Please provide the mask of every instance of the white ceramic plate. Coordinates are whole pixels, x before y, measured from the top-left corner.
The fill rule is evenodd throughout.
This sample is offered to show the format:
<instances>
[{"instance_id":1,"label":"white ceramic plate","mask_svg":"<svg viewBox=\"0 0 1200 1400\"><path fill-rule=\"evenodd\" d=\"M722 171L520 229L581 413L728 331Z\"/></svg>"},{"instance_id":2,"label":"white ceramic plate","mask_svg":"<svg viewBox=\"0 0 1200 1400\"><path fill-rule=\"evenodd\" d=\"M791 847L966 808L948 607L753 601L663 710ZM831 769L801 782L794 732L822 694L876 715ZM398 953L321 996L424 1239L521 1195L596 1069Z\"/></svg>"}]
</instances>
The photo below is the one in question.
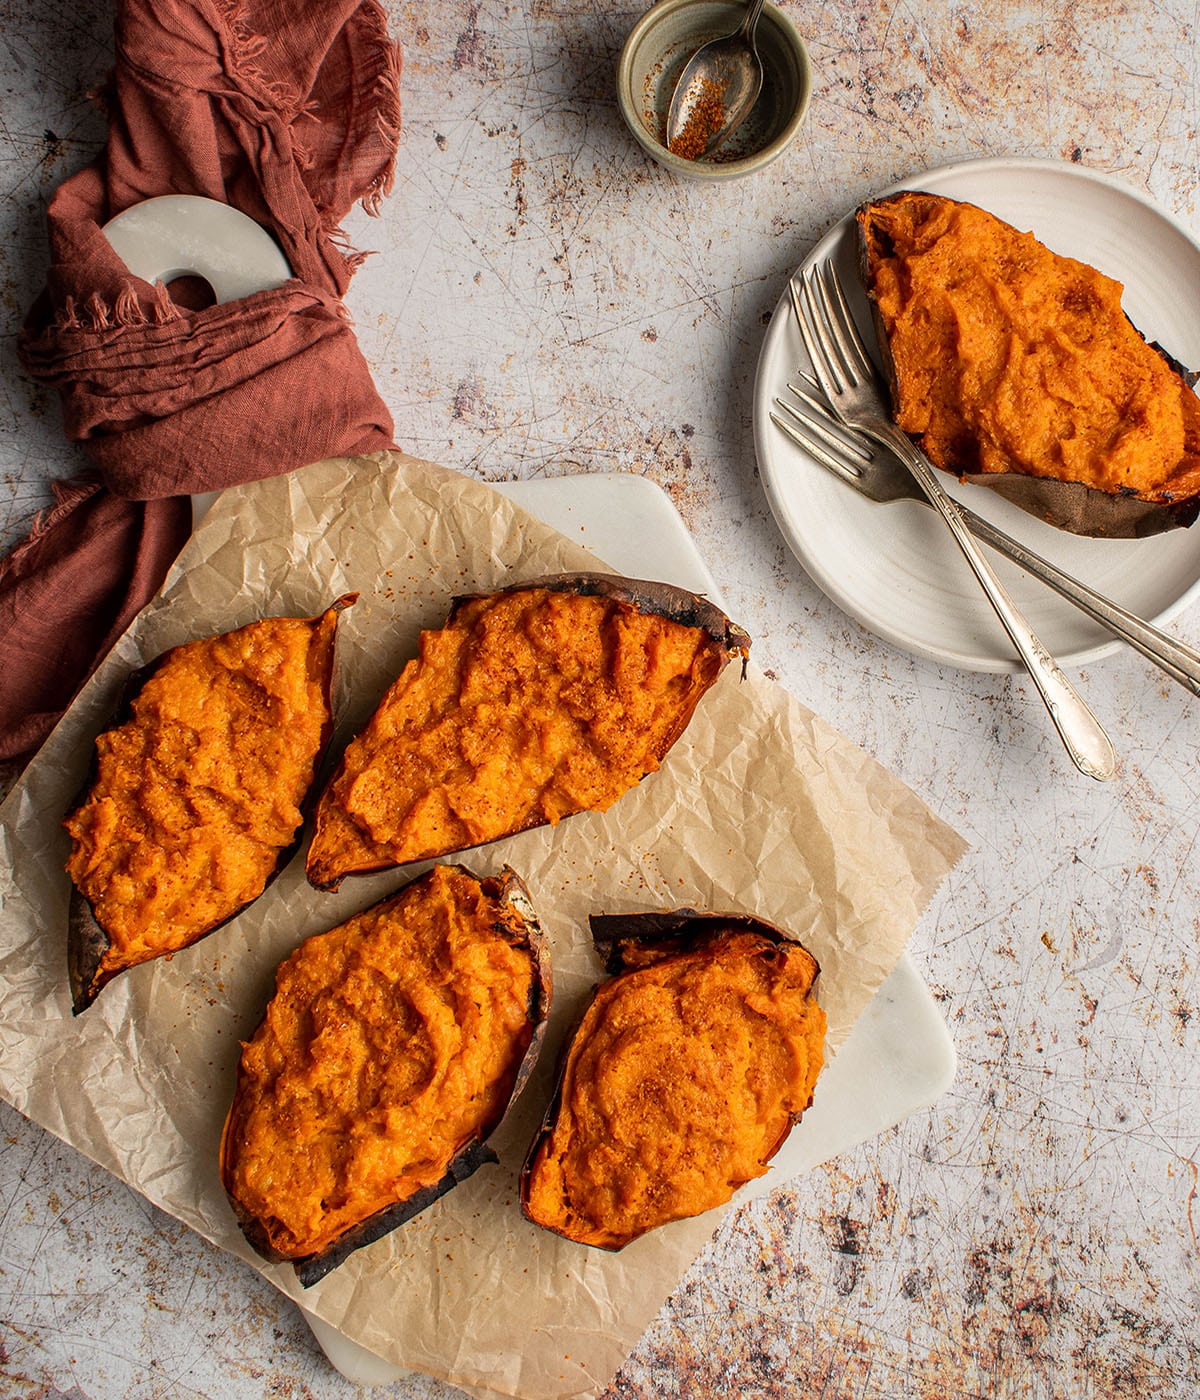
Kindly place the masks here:
<instances>
[{"instance_id":1,"label":"white ceramic plate","mask_svg":"<svg viewBox=\"0 0 1200 1400\"><path fill-rule=\"evenodd\" d=\"M757 456L770 506L786 541L812 578L833 601L872 632L905 650L966 669L995 672L1019 670L1014 651L944 525L927 507L913 502L879 506L842 485L782 434L769 418L772 401L805 358L786 292L775 309L760 355L754 395L754 427ZM1144 197L1103 176L1066 163L998 158L961 163L912 177L892 189L922 189L974 203L1034 234L1055 251L1089 262L1125 285L1123 308L1140 331L1187 365L1200 368L1200 243L1180 223ZM1029 547L1141 616L1163 625L1200 595L1200 526L1134 542L1078 538L1037 520L985 490L942 477L949 491ZM989 551L989 557L1043 642L1063 663L1080 665L1110 654L1122 644L1040 583ZM854 294L854 307L864 331L870 323L855 273L852 213L831 229L800 266L832 256Z\"/></svg>"}]
</instances>

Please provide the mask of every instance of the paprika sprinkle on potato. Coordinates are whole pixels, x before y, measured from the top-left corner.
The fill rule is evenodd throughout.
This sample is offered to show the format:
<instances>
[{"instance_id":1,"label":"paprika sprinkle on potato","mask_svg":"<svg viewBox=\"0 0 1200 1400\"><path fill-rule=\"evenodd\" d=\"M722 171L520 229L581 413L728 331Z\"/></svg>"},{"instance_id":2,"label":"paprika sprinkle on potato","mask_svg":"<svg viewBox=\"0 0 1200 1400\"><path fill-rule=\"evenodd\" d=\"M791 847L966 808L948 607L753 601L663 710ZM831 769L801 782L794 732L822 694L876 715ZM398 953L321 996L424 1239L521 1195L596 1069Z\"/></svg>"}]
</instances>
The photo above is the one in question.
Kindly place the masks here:
<instances>
[{"instance_id":1,"label":"paprika sprinkle on potato","mask_svg":"<svg viewBox=\"0 0 1200 1400\"><path fill-rule=\"evenodd\" d=\"M681 951L627 959L625 970L599 987L568 1047L554 1104L522 1174L522 1207L529 1220L576 1242L613 1250L670 1221L702 1213L727 1201L738 1186L760 1175L810 1101L823 1060L825 1015L812 994L818 965L800 943L733 926Z\"/></svg>"},{"instance_id":2,"label":"paprika sprinkle on potato","mask_svg":"<svg viewBox=\"0 0 1200 1400\"><path fill-rule=\"evenodd\" d=\"M655 771L735 649L749 641L703 599L658 585L685 620L641 606L627 597L577 591L571 588L527 587L459 601L443 629L421 633L419 652L382 699L368 725L348 746L341 766L320 799L308 859L308 879L319 888L334 888L343 876L462 850L586 810L604 810L645 775ZM696 624L689 608L710 621Z\"/></svg>"}]
</instances>

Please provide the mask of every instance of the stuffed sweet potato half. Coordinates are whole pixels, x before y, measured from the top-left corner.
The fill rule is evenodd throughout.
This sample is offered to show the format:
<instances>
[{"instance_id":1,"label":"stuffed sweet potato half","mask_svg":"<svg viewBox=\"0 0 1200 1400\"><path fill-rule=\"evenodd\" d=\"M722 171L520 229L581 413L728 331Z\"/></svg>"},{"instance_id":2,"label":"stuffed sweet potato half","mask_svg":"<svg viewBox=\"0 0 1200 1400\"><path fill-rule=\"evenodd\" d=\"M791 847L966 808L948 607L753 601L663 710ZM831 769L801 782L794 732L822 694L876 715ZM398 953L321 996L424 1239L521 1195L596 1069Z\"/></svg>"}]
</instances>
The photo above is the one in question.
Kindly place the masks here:
<instances>
[{"instance_id":1,"label":"stuffed sweet potato half","mask_svg":"<svg viewBox=\"0 0 1200 1400\"><path fill-rule=\"evenodd\" d=\"M409 1220L488 1161L496 1160L486 1144L527 1079L540 1047L550 999L550 969L542 935L523 883L510 871L483 880L459 866L436 866L401 891L330 931L307 939L278 969L276 989L261 1024L244 1047L219 1153L222 1180L248 1242L267 1259L292 1262L303 1286L311 1285L350 1254Z\"/></svg>"},{"instance_id":2,"label":"stuffed sweet potato half","mask_svg":"<svg viewBox=\"0 0 1200 1400\"><path fill-rule=\"evenodd\" d=\"M940 468L996 490L1027 510L1077 534L1122 536L1144 535L1191 523L1200 511L1200 402L1193 389L1194 377L1138 333L1121 308L1122 285L1087 264L1059 254L983 209L930 193L906 191L859 208L856 220L861 271L876 323L896 421Z\"/></svg>"},{"instance_id":3,"label":"stuffed sweet potato half","mask_svg":"<svg viewBox=\"0 0 1200 1400\"><path fill-rule=\"evenodd\" d=\"M702 697L733 655L745 655L750 639L712 604L682 589L594 574L556 576L456 600L443 628L422 633L419 652L384 695L371 719L350 744L318 804L307 862L308 879L318 888L334 889L344 877L464 850L583 811L606 809L644 776L655 771L685 729Z\"/></svg>"},{"instance_id":4,"label":"stuffed sweet potato half","mask_svg":"<svg viewBox=\"0 0 1200 1400\"><path fill-rule=\"evenodd\" d=\"M681 912L593 918L593 933L613 975L597 988L560 1057L556 1090L521 1174L521 1207L528 1220L575 1242L617 1251L644 1234L673 1220L694 1216L726 1202L739 1186L762 1174L809 1103L822 1065L826 1018L814 995L819 966L803 946L781 930L753 917Z\"/></svg>"},{"instance_id":5,"label":"stuffed sweet potato half","mask_svg":"<svg viewBox=\"0 0 1200 1400\"><path fill-rule=\"evenodd\" d=\"M273 617L171 649L129 679L112 723L97 739L87 788L64 822L73 842L66 869L73 883L68 940L69 978L74 1011L79 1014L120 971L192 945L255 900L297 847L310 791L333 729L337 617L355 598L349 594L313 618Z\"/></svg>"}]
</instances>

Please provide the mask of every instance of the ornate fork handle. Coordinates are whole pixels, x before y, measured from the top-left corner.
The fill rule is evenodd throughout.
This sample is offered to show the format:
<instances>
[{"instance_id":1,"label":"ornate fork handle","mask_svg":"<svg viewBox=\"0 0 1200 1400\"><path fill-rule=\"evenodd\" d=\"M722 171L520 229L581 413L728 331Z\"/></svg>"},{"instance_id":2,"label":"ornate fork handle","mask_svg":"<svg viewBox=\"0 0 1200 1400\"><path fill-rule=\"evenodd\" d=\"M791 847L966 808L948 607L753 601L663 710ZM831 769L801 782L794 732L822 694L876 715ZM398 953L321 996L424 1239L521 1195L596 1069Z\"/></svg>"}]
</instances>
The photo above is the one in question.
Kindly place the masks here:
<instances>
[{"instance_id":1,"label":"ornate fork handle","mask_svg":"<svg viewBox=\"0 0 1200 1400\"><path fill-rule=\"evenodd\" d=\"M960 503L958 509L972 533L1049 586L1095 621L1155 664L1194 695L1200 696L1200 653L1061 570Z\"/></svg>"},{"instance_id":2,"label":"ornate fork handle","mask_svg":"<svg viewBox=\"0 0 1200 1400\"><path fill-rule=\"evenodd\" d=\"M1114 747L1101 725L1016 609L1008 593L978 549L960 507L942 488L927 461L900 430L888 421L872 418L871 422L860 421L860 429L892 449L910 470L917 482L948 525L1030 675L1073 762L1086 775L1103 782L1114 776L1116 761Z\"/></svg>"}]
</instances>

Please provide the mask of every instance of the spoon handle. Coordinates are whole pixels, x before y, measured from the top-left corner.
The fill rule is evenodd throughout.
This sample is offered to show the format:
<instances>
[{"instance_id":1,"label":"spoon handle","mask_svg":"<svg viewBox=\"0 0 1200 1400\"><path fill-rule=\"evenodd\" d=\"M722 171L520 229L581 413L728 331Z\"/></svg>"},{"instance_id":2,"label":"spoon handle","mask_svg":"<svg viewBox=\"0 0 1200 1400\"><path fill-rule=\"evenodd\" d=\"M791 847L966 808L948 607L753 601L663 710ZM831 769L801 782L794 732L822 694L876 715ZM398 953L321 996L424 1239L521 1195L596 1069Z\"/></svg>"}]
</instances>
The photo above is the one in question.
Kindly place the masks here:
<instances>
[{"instance_id":1,"label":"spoon handle","mask_svg":"<svg viewBox=\"0 0 1200 1400\"><path fill-rule=\"evenodd\" d=\"M738 32L740 37L753 45L753 34L763 7L764 0L749 0L744 19Z\"/></svg>"}]
</instances>

